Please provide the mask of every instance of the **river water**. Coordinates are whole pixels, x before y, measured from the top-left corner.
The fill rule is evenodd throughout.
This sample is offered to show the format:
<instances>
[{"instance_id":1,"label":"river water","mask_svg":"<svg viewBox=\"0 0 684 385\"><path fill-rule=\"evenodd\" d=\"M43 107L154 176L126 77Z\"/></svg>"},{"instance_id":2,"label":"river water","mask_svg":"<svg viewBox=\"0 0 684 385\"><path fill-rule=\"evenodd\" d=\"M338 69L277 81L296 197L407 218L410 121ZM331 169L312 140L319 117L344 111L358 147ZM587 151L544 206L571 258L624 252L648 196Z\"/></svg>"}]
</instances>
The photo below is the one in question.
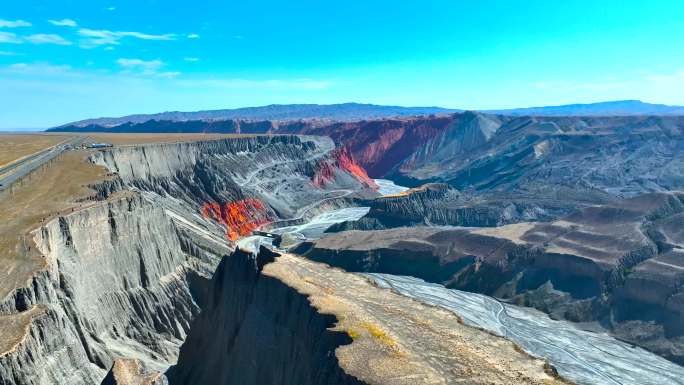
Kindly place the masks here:
<instances>
[{"instance_id":1,"label":"river water","mask_svg":"<svg viewBox=\"0 0 684 385\"><path fill-rule=\"evenodd\" d=\"M292 237L301 241L318 239L323 235L325 231L334 224L346 221L351 221L359 219L368 213L370 207L351 207L334 210L320 214L312 218L309 222L299 225L283 227L270 230L272 233L281 235L288 234ZM261 245L273 247L271 238L259 236L249 236L238 241L238 247L249 251L256 252ZM378 193L382 196L400 193L407 190L407 187L396 185L393 181L384 179L373 179L379 186Z\"/></svg>"},{"instance_id":2,"label":"river water","mask_svg":"<svg viewBox=\"0 0 684 385\"><path fill-rule=\"evenodd\" d=\"M322 237L325 231L334 224L359 219L368 213L370 207L351 207L333 210L315 216L310 221L300 225L282 227L270 230L271 233L282 235L286 234L291 238L301 241L310 240L314 240ZM238 246L243 249L254 252L262 245L269 247L273 247L271 238L253 235L242 239L238 242Z\"/></svg>"},{"instance_id":3,"label":"river water","mask_svg":"<svg viewBox=\"0 0 684 385\"><path fill-rule=\"evenodd\" d=\"M645 385L684 384L684 368L645 350L620 341L604 333L597 333L581 330L570 322L552 320L545 314L536 310L503 303L493 298L484 295L449 289L439 284L428 283L418 278L380 274L364 274L383 288L389 288L401 294L430 305L442 307L459 315L466 324L483 328L513 341L530 354L548 360L562 376L579 384L614 385L626 384Z\"/></svg>"},{"instance_id":4,"label":"river water","mask_svg":"<svg viewBox=\"0 0 684 385\"><path fill-rule=\"evenodd\" d=\"M378 191L382 196L396 194L406 191L410 188L407 187L396 185L393 181L385 179L373 179L379 187Z\"/></svg>"}]
</instances>

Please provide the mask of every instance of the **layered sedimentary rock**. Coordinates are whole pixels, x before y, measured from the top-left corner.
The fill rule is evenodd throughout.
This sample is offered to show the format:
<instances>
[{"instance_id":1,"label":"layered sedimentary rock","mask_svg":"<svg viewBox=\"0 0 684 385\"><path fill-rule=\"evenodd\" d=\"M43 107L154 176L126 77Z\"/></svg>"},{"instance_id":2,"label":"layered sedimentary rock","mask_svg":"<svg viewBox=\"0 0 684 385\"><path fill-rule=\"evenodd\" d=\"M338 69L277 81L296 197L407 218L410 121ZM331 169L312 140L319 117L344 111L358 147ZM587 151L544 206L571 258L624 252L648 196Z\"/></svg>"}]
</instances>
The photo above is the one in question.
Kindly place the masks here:
<instances>
[{"instance_id":1,"label":"layered sedimentary rock","mask_svg":"<svg viewBox=\"0 0 684 385\"><path fill-rule=\"evenodd\" d=\"M93 161L117 173L123 183L141 190L154 192L160 195L170 195L201 206L205 203L229 204L234 201L249 198L261 199L278 217L294 216L313 203L347 196L364 190L363 181L340 166L334 157L335 145L329 138L286 136L257 136L244 138L193 143L158 144L141 147L122 147L96 154ZM317 186L313 184L322 160L331 159L333 174L326 186Z\"/></svg>"},{"instance_id":2,"label":"layered sedimentary rock","mask_svg":"<svg viewBox=\"0 0 684 385\"><path fill-rule=\"evenodd\" d=\"M390 177L406 186L438 181L448 183L457 188L483 192L491 191L530 194L539 198L553 198L560 189L569 189L585 199L591 194L598 197L632 195L642 193L683 188L684 117L639 116L631 117L516 117L466 112L443 117L427 117L344 123L307 129L306 133L327 135L349 147L353 155L372 177Z\"/></svg>"},{"instance_id":3,"label":"layered sedimentary rock","mask_svg":"<svg viewBox=\"0 0 684 385\"><path fill-rule=\"evenodd\" d=\"M375 231L352 231L332 234L295 250L313 259L351 270L410 275L455 288L508 298L520 304L537 307L555 317L578 321L600 321L617 335L677 362L684 362L684 335L681 328L683 322L681 300L684 261L681 257L681 226L684 197L681 193L647 194L608 205L586 208L559 220L547 223L520 223L498 227L474 229L439 227L417 227Z\"/></svg>"},{"instance_id":4,"label":"layered sedimentary rock","mask_svg":"<svg viewBox=\"0 0 684 385\"><path fill-rule=\"evenodd\" d=\"M100 202L91 202L84 209L47 221L35 233L35 243L44 257L44 267L24 286L18 286L0 302L0 316L4 320L0 345L0 384L98 384L119 358L137 359L145 380L147 371L163 371L176 360L179 347L207 296L207 283L220 259L234 244L227 238L228 224L202 215L203 204L224 205L246 199L259 200L262 209L275 219L286 219L316 211L319 204L357 194L372 196L373 190L343 168L334 167L331 182L323 187L315 187L312 180L322 159L332 158L334 146L329 139L278 136L243 138L204 142L122 147L95 153L90 161L108 169L115 178L93 186ZM245 212L234 219L247 218Z\"/></svg>"},{"instance_id":5,"label":"layered sedimentary rock","mask_svg":"<svg viewBox=\"0 0 684 385\"><path fill-rule=\"evenodd\" d=\"M589 202L566 201L560 198L541 201L521 196L510 197L505 194L495 195L475 195L459 191L446 184L431 183L396 194L380 197L370 200L361 200L357 204L370 207L368 214L356 221L342 223L331 228L329 232L348 230L368 230L420 225L444 225L478 227L491 227L520 222L539 221L548 221L566 215L582 206L588 205Z\"/></svg>"}]
</instances>

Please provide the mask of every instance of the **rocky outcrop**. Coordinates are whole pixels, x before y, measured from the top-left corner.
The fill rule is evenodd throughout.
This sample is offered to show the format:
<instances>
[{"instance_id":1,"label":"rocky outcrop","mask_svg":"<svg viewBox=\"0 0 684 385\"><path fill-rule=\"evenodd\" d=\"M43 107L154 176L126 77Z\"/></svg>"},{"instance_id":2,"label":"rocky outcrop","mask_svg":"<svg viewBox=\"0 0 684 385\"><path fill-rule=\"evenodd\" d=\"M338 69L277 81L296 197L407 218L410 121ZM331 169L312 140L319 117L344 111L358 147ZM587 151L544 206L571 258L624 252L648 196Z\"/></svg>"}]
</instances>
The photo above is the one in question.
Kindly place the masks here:
<instances>
[{"instance_id":1,"label":"rocky outcrop","mask_svg":"<svg viewBox=\"0 0 684 385\"><path fill-rule=\"evenodd\" d=\"M334 325L334 317L318 313L309 303L306 297L274 278L260 275L264 265L273 261L276 255L262 247L258 257L239 250L223 260L215 273L207 304L199 318L193 324L193 330L182 347L178 363L169 373L170 382L175 385L200 383L209 385L250 384L363 384L339 368L334 352L338 346L350 343L351 339L346 334L327 330Z\"/></svg>"},{"instance_id":2,"label":"rocky outcrop","mask_svg":"<svg viewBox=\"0 0 684 385\"><path fill-rule=\"evenodd\" d=\"M474 195L458 191L447 184L431 183L396 194L358 202L361 205L370 207L368 214L357 221L345 222L334 226L327 231L332 232L348 230L375 230L407 226L424 225L443 225L477 227L491 227L520 222L539 221L548 221L568 214L582 206L578 203L554 199L539 201L521 196L514 197L510 196Z\"/></svg>"},{"instance_id":3,"label":"rocky outcrop","mask_svg":"<svg viewBox=\"0 0 684 385\"><path fill-rule=\"evenodd\" d=\"M188 143L163 144L132 147L122 147L97 153L93 158L93 162L117 173L123 184L137 189L180 198L198 208L207 203L229 204L240 199L253 198L261 200L281 219L296 216L313 203L359 194L368 197L376 195L366 183L334 161L329 180L324 186L315 186L314 181L321 162L336 157L335 144L327 138L288 136L255 136L234 139Z\"/></svg>"},{"instance_id":4,"label":"rocky outcrop","mask_svg":"<svg viewBox=\"0 0 684 385\"><path fill-rule=\"evenodd\" d=\"M554 198L560 188L572 191L571 197L584 201L596 196L599 200L609 197L621 197L684 188L682 148L684 141L684 118L677 116L617 116L613 117L509 116L468 112L446 115L383 119L333 123L317 121L291 122L191 121L155 121L111 127L73 127L82 130L98 130L160 132L236 132L239 126L242 132L302 134L328 136L339 145L349 149L352 157L374 178L389 177L402 185L416 186L429 182L445 182L460 190L468 189L477 192L514 192L542 199Z\"/></svg>"},{"instance_id":5,"label":"rocky outcrop","mask_svg":"<svg viewBox=\"0 0 684 385\"><path fill-rule=\"evenodd\" d=\"M117 359L108 373L100 385L168 385L166 379L161 373L155 372L147 373L138 360L130 359Z\"/></svg>"}]
</instances>

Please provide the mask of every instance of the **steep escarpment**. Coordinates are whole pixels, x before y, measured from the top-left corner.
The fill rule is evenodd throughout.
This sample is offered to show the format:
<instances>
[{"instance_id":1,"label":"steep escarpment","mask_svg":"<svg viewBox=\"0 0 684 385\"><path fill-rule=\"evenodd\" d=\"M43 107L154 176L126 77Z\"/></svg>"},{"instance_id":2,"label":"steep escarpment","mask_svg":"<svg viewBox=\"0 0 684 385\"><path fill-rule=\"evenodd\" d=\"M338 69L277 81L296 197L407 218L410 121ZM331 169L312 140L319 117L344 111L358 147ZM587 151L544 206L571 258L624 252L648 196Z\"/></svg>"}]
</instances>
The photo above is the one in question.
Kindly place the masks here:
<instances>
[{"instance_id":1,"label":"steep escarpment","mask_svg":"<svg viewBox=\"0 0 684 385\"><path fill-rule=\"evenodd\" d=\"M684 207L681 193L645 195L609 205L586 208L561 219L547 223L519 223L496 227L469 229L442 227L415 227L376 231L351 231L331 234L319 240L301 246L296 251L312 259L350 270L410 275L454 288L506 298L526 306L532 306L550 313L554 317L583 322L599 321L616 335L653 351L676 362L684 362L682 351L683 346L681 294L682 271L680 223Z\"/></svg>"},{"instance_id":2,"label":"steep escarpment","mask_svg":"<svg viewBox=\"0 0 684 385\"><path fill-rule=\"evenodd\" d=\"M179 121L161 117L157 119L146 119L142 121L128 121L117 124L100 124L96 122L82 122L49 129L50 132L86 132L133 133L241 133L245 134L254 133L269 133L277 131L287 133L300 131L313 123L300 121L278 122L267 120L248 120L236 119L214 120L188 120L184 119Z\"/></svg>"},{"instance_id":3,"label":"steep escarpment","mask_svg":"<svg viewBox=\"0 0 684 385\"><path fill-rule=\"evenodd\" d=\"M481 330L463 325L458 317L451 312L428 306L372 284L367 278L345 272L289 254L277 255L263 248L257 257L239 250L224 258L213 279L209 303L193 324L192 330L181 350L178 364L168 372L170 384L348 384L407 385L419 383L526 384L550 384L561 383L549 365L526 354L510 342Z\"/></svg>"},{"instance_id":4,"label":"steep escarpment","mask_svg":"<svg viewBox=\"0 0 684 385\"><path fill-rule=\"evenodd\" d=\"M138 147L123 147L97 153L93 159L95 164L101 165L118 174L120 183L142 190L177 197L199 208L206 203L230 204L235 201L250 198L258 199L265 203L274 215L283 218L297 215L313 203L359 194L367 196L377 195L367 186L367 181L345 169L336 159L335 144L329 138L288 136L256 136L251 137L192 143L163 144ZM327 184L316 186L315 181L323 162L331 168Z\"/></svg>"},{"instance_id":5,"label":"steep escarpment","mask_svg":"<svg viewBox=\"0 0 684 385\"><path fill-rule=\"evenodd\" d=\"M199 263L200 256L182 246L182 236L162 208L156 207L138 196L130 196L108 202L52 220L36 232L36 242L45 259L45 270L36 275L27 287L18 289L2 302L2 309L11 319L39 307L41 312L20 326L25 328L23 340L9 352L4 352L0 362L0 379L3 384L91 384L99 382L116 357L134 355L151 368L163 368L175 361L178 347L187 333L190 321L199 311L199 306L193 297L189 276L198 272L194 265ZM227 249L219 237L213 246L216 251Z\"/></svg>"},{"instance_id":6,"label":"steep escarpment","mask_svg":"<svg viewBox=\"0 0 684 385\"><path fill-rule=\"evenodd\" d=\"M417 151L427 142L445 130L454 121L452 116L444 117L427 117L400 119L390 119L334 124L321 127L309 127L306 132L312 134L329 136L339 143L349 148L352 154L369 173L372 177L379 177L387 175L400 163Z\"/></svg>"},{"instance_id":7,"label":"steep escarpment","mask_svg":"<svg viewBox=\"0 0 684 385\"><path fill-rule=\"evenodd\" d=\"M1 317L9 327L3 329L3 341L0 345L0 384L98 384L118 358L136 359L145 374L149 370L163 371L176 360L179 347L208 295L208 281L222 256L233 246L228 223L201 214L206 204L224 206L250 198L271 218L288 219L314 211L318 205L358 194L372 196L373 190L346 170L334 167L330 184L316 188L312 182L319 162L332 156L334 146L329 139L280 136L242 138L204 142L122 147L96 152L90 161L108 169L113 177L92 187L97 190L87 208L60 215L44 223L35 233L35 242L44 259L44 267L25 284L19 284L0 304ZM246 225L249 213L238 212L231 224Z\"/></svg>"},{"instance_id":8,"label":"steep escarpment","mask_svg":"<svg viewBox=\"0 0 684 385\"><path fill-rule=\"evenodd\" d=\"M351 342L351 338L344 333L327 330L334 325L334 317L318 313L309 303L307 298L278 280L261 274L264 265L273 261L277 255L262 247L258 257L239 250L223 260L216 271L203 313L194 323L192 332L181 349L178 365L169 372L171 384L313 384L364 384L344 372L340 367L334 352L337 347Z\"/></svg>"}]
</instances>

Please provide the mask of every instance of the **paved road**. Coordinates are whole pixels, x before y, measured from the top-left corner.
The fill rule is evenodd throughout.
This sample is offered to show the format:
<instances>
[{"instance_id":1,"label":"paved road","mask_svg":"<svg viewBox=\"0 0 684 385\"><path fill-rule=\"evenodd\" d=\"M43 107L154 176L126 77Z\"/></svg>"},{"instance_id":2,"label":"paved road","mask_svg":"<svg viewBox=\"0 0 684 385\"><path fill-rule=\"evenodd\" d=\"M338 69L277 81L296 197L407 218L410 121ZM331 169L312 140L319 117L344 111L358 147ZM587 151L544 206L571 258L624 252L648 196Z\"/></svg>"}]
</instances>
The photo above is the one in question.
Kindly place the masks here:
<instances>
[{"instance_id":1,"label":"paved road","mask_svg":"<svg viewBox=\"0 0 684 385\"><path fill-rule=\"evenodd\" d=\"M71 146L74 147L79 146L87 138L84 136L79 136L67 140L57 145L38 152L18 161L0 168L0 191L7 189L14 183L27 175L34 170L60 155Z\"/></svg>"}]
</instances>

